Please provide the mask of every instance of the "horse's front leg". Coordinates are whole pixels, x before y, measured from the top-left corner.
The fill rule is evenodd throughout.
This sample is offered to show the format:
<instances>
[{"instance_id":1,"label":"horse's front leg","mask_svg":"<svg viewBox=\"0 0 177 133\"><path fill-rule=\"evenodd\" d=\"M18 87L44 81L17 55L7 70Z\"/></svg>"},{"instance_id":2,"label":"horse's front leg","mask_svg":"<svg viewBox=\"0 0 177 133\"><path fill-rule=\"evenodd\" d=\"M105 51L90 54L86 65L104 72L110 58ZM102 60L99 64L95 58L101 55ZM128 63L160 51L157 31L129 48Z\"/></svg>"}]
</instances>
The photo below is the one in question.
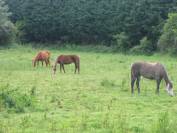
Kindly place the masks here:
<instances>
[{"instance_id":1,"label":"horse's front leg","mask_svg":"<svg viewBox=\"0 0 177 133\"><path fill-rule=\"evenodd\" d=\"M159 89L161 81L161 79L157 79L156 82L157 83L156 94L160 95L159 94Z\"/></svg>"},{"instance_id":2,"label":"horse's front leg","mask_svg":"<svg viewBox=\"0 0 177 133\"><path fill-rule=\"evenodd\" d=\"M76 62L75 64L75 72L74 72L76 75L77 66Z\"/></svg>"},{"instance_id":3,"label":"horse's front leg","mask_svg":"<svg viewBox=\"0 0 177 133\"><path fill-rule=\"evenodd\" d=\"M43 65L43 61L41 61L42 63L42 67Z\"/></svg>"},{"instance_id":4,"label":"horse's front leg","mask_svg":"<svg viewBox=\"0 0 177 133\"><path fill-rule=\"evenodd\" d=\"M50 65L50 59L47 60L49 67Z\"/></svg>"},{"instance_id":5,"label":"horse's front leg","mask_svg":"<svg viewBox=\"0 0 177 133\"><path fill-rule=\"evenodd\" d=\"M77 63L78 75L80 72L80 63L79 62Z\"/></svg>"},{"instance_id":6,"label":"horse's front leg","mask_svg":"<svg viewBox=\"0 0 177 133\"><path fill-rule=\"evenodd\" d=\"M49 61L45 60L46 68L48 66L48 62Z\"/></svg>"},{"instance_id":7,"label":"horse's front leg","mask_svg":"<svg viewBox=\"0 0 177 133\"><path fill-rule=\"evenodd\" d=\"M37 66L39 66L39 61L37 61Z\"/></svg>"}]
</instances>

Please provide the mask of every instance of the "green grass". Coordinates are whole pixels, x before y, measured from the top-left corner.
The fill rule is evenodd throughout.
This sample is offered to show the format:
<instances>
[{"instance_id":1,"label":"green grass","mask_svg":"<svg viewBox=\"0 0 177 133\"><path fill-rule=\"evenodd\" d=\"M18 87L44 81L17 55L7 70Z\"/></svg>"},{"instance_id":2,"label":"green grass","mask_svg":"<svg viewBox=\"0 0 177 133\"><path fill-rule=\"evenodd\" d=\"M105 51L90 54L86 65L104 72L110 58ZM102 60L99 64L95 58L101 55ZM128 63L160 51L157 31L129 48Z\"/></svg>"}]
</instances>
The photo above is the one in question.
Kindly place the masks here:
<instances>
[{"instance_id":1,"label":"green grass","mask_svg":"<svg viewBox=\"0 0 177 133\"><path fill-rule=\"evenodd\" d=\"M138 60L151 61L157 61L163 63L166 67L171 80L172 79L174 86L174 90L176 93L177 80L176 76L177 72L177 58L168 56L156 54L152 56L136 56L119 54L103 53L65 49L49 49L52 53L52 62L54 62L57 56L61 54L76 54L80 56L81 60L81 74L74 74L74 65L65 65L66 73L59 73L59 65L58 67L56 76L52 76L52 69L44 67L33 68L31 63L34 56L39 49L34 49L30 47L17 46L13 48L0 50L0 88L6 86L8 90L17 90L16 97L25 95L34 95L35 99L33 109L26 107L23 112L8 111L10 110L6 107L5 108L0 100L0 133L82 133L154 133L177 133L177 97L170 97L165 90L165 83L162 82L159 96L155 94L156 83L153 81L142 79L140 84L141 86L141 94L137 95L137 89L135 89L135 94L133 97L130 92L130 67L133 62Z\"/></svg>"}]
</instances>

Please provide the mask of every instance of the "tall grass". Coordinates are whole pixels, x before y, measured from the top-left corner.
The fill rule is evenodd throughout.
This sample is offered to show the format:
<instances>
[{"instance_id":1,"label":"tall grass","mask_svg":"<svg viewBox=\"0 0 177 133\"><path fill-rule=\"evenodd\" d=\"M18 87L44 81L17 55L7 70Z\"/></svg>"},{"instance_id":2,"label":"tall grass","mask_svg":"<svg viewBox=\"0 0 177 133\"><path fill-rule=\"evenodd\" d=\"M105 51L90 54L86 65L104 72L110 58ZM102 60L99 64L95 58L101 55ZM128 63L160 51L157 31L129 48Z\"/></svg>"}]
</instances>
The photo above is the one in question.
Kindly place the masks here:
<instances>
[{"instance_id":1,"label":"tall grass","mask_svg":"<svg viewBox=\"0 0 177 133\"><path fill-rule=\"evenodd\" d=\"M0 99L1 103L0 104L1 110L6 109L11 112L12 111L19 113L21 112L25 112L25 111L27 108L34 109L36 100L35 101L35 97L31 95L25 94L21 94L18 92L18 88L16 89L11 89L9 84L2 86L0 86ZM32 91L33 93L33 88Z\"/></svg>"}]
</instances>

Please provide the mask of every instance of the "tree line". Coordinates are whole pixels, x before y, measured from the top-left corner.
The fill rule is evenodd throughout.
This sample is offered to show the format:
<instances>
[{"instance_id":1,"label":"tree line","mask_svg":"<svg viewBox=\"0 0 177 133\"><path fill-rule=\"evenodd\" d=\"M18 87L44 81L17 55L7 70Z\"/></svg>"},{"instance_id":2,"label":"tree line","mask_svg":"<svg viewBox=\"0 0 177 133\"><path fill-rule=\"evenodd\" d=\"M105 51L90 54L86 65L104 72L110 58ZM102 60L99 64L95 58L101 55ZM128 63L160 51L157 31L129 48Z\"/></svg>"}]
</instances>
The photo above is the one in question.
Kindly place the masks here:
<instances>
[{"instance_id":1,"label":"tree line","mask_svg":"<svg viewBox=\"0 0 177 133\"><path fill-rule=\"evenodd\" d=\"M7 16L14 25L15 25L16 29L16 35L19 40L23 42L66 42L88 44L86 45L95 43L102 44L108 46L116 46L117 51L147 52L155 51L159 49L162 51L167 50L163 48L168 41L163 40L168 38L164 35L169 28L165 28L164 24L169 23L168 18L172 17L171 20L175 16L170 14L175 14L177 11L177 0L0 0L6 2L2 6L8 6L9 9L3 12L9 12L12 14ZM177 43L172 38L170 42ZM174 33L173 37L176 38L175 33ZM172 26L172 29L177 27ZM177 22L175 18L173 21Z\"/></svg>"}]
</instances>

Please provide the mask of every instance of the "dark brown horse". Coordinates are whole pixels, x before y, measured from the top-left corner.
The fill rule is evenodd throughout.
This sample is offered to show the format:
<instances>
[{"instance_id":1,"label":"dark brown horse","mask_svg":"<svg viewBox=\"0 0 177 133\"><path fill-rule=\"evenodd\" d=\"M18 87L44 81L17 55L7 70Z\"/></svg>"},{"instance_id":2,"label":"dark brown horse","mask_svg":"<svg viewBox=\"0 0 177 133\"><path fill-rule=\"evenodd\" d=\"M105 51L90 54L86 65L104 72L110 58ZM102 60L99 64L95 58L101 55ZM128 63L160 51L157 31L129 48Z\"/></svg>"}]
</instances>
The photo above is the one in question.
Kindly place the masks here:
<instances>
[{"instance_id":1,"label":"dark brown horse","mask_svg":"<svg viewBox=\"0 0 177 133\"><path fill-rule=\"evenodd\" d=\"M43 63L44 61L46 65L46 66L50 65L50 52L48 51L42 51L38 52L38 53L34 59L32 61L33 66L35 67L37 62L37 65L39 65L39 60L40 62L41 60L42 64L43 67Z\"/></svg>"},{"instance_id":2,"label":"dark brown horse","mask_svg":"<svg viewBox=\"0 0 177 133\"><path fill-rule=\"evenodd\" d=\"M55 64L53 68L54 73L55 75L56 71L57 64L60 64L60 72L62 72L62 68L65 74L65 70L64 66L65 64L69 64L74 63L75 65L75 74L77 70L79 74L80 72L80 60L79 56L75 55L62 55L58 56L58 58L56 60Z\"/></svg>"},{"instance_id":3,"label":"dark brown horse","mask_svg":"<svg viewBox=\"0 0 177 133\"><path fill-rule=\"evenodd\" d=\"M159 93L159 86L161 82L162 79L164 79L166 83L166 89L169 94L169 95L173 96L174 95L173 90L173 86L171 81L170 81L165 68L162 64L155 62L156 63L144 62L134 62L136 63L132 64L131 71L131 91L133 95L134 91L134 83L136 80L136 84L138 89L138 93L140 93L140 88L139 84L141 76L143 76L145 78L149 79L156 80L157 86L156 91L158 95Z\"/></svg>"}]
</instances>

